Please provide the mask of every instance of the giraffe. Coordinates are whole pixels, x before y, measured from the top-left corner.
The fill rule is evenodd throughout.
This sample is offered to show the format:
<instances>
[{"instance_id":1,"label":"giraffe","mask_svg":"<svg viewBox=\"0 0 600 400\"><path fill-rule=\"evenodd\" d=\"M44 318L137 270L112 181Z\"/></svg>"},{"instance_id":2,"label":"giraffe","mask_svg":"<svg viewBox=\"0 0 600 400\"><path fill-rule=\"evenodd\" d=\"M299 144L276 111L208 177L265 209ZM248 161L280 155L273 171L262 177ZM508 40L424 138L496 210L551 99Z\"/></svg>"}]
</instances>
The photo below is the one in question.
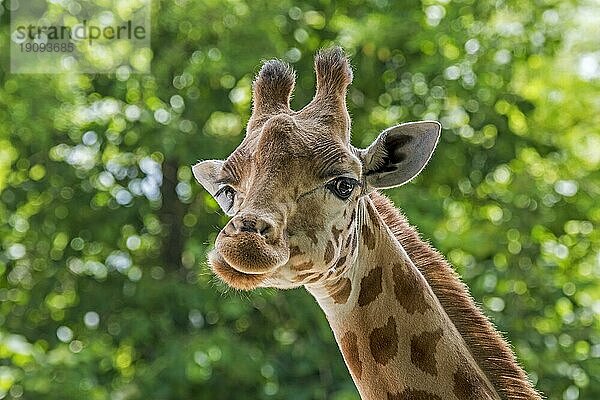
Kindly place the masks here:
<instances>
[{"instance_id":1,"label":"giraffe","mask_svg":"<svg viewBox=\"0 0 600 400\"><path fill-rule=\"evenodd\" d=\"M475 304L467 288L441 254L424 241L406 219L379 190L399 186L413 179L427 164L438 142L442 126L434 121L405 123L386 129L367 149L357 149L350 144L350 119L344 97L353 77L349 61L340 47L319 51L315 58L316 92L311 102L299 111L291 110L289 103L296 79L294 69L280 60L271 60L264 63L253 84L253 109L243 141L226 160L205 160L191 167L195 178L215 199L226 214L232 217L216 238L215 247L208 255L209 263L215 274L234 289L249 290L259 287L294 288L304 286L324 311L342 355L362 400L392 400L541 399L516 360L511 348Z\"/></svg>"}]
</instances>

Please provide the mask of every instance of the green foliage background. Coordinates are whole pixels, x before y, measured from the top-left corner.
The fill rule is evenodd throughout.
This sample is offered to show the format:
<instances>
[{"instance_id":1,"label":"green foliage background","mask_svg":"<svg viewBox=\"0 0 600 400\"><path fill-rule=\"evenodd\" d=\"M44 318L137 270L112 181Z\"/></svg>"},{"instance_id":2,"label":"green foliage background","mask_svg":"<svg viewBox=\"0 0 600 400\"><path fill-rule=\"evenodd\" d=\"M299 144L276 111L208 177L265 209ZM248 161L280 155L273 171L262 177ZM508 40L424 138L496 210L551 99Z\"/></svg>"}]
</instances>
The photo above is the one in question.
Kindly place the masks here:
<instances>
[{"instance_id":1,"label":"green foliage background","mask_svg":"<svg viewBox=\"0 0 600 400\"><path fill-rule=\"evenodd\" d=\"M600 172L600 76L597 40L600 11L597 2L541 0L405 0L300 1L178 0L153 2L152 73L137 76L124 67L109 75L16 75L8 73L8 3L1 0L0 67L0 399L359 399L322 313L305 290L240 293L226 290L209 272L204 258L225 218L207 194L193 180L189 166L199 159L226 157L241 140L250 109L250 85L262 59L281 57L294 64L299 76L293 106L302 107L313 95L312 56L319 47L340 42L351 55L356 77L348 96L353 122L353 144L364 147L385 127L407 120L439 119L444 126L441 143L429 166L415 182L388 193L414 223L453 263L489 316L508 337L532 379L549 399L600 399Z\"/></svg>"}]
</instances>

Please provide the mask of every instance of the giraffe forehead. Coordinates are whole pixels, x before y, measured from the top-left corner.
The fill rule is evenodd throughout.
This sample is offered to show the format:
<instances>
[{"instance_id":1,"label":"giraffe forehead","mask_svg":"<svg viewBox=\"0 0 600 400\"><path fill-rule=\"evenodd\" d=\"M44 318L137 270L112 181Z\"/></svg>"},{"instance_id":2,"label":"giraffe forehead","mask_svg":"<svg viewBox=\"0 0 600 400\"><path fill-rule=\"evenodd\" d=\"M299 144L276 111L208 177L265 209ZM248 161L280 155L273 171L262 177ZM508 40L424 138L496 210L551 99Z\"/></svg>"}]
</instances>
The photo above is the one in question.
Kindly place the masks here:
<instances>
[{"instance_id":1,"label":"giraffe forehead","mask_svg":"<svg viewBox=\"0 0 600 400\"><path fill-rule=\"evenodd\" d=\"M258 135L246 138L230 156L225 163L224 171L234 175L239 181L251 176L258 177L269 174L270 181L276 175L282 175L286 177L286 182L291 182L289 178L293 177L295 182L306 181L312 183L317 180L322 180L332 176L350 173L359 177L361 173L361 164L352 147L345 144L335 137L330 137L322 132L324 128L318 124L310 123L287 115L273 117L263 126Z\"/></svg>"}]
</instances>

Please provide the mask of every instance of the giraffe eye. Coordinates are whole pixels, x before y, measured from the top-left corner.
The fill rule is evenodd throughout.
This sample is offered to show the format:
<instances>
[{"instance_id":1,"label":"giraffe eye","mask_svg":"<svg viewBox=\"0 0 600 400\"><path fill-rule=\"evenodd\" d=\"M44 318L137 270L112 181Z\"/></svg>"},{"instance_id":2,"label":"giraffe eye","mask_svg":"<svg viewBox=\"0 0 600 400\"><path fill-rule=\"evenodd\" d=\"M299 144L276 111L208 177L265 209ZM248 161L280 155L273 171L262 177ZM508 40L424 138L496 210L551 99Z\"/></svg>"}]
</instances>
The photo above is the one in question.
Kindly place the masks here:
<instances>
[{"instance_id":1,"label":"giraffe eye","mask_svg":"<svg viewBox=\"0 0 600 400\"><path fill-rule=\"evenodd\" d=\"M342 200L348 199L352 193L353 189L358 185L358 181L354 179L345 177L340 177L331 181L327 184L327 188L332 191L332 193Z\"/></svg>"},{"instance_id":2,"label":"giraffe eye","mask_svg":"<svg viewBox=\"0 0 600 400\"><path fill-rule=\"evenodd\" d=\"M232 215L231 211L233 207L236 192L231 186L225 185L218 190L214 195L215 199L227 215Z\"/></svg>"}]
</instances>

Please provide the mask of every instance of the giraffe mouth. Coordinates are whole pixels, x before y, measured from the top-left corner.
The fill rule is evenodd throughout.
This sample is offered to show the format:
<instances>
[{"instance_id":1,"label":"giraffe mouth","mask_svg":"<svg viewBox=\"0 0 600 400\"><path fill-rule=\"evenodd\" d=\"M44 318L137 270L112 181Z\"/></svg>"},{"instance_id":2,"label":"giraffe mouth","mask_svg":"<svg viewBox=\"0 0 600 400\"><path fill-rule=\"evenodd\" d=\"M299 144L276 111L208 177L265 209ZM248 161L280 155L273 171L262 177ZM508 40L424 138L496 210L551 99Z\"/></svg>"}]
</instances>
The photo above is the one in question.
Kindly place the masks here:
<instances>
[{"instance_id":1,"label":"giraffe mouth","mask_svg":"<svg viewBox=\"0 0 600 400\"><path fill-rule=\"evenodd\" d=\"M242 272L231 266L221 255L217 250L214 250L209 253L208 257L209 263L214 273L227 284L237 289L244 290L251 290L257 288L271 274L250 274Z\"/></svg>"},{"instance_id":2,"label":"giraffe mouth","mask_svg":"<svg viewBox=\"0 0 600 400\"><path fill-rule=\"evenodd\" d=\"M233 235L229 235L222 230L216 239L215 247L222 259L230 267L243 274L250 275L260 275L269 274L273 272L279 267L287 263L290 255L288 242L284 238L268 241L259 235L252 233L244 232Z\"/></svg>"}]
</instances>

